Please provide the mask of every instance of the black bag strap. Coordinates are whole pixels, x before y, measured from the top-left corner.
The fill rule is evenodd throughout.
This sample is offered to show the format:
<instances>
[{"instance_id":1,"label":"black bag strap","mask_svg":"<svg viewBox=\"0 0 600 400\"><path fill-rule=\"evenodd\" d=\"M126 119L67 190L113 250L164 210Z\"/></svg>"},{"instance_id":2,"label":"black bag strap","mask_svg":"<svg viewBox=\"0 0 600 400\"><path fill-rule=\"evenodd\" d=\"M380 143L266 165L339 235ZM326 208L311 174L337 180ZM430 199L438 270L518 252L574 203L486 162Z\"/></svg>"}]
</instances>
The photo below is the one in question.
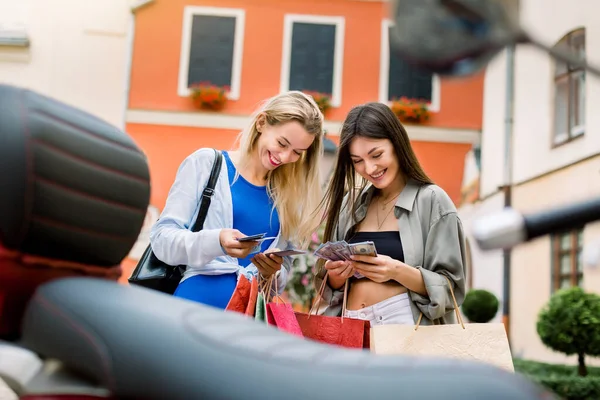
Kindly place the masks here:
<instances>
[{"instance_id":1,"label":"black bag strap","mask_svg":"<svg viewBox=\"0 0 600 400\"><path fill-rule=\"evenodd\" d=\"M203 229L203 227L211 202L211 198L214 193L214 190L220 174L222 162L222 155L220 151L216 149L213 149L215 153L215 159L207 185L203 191L200 207L198 212L198 216L192 228L192 232L197 232Z\"/></svg>"}]
</instances>

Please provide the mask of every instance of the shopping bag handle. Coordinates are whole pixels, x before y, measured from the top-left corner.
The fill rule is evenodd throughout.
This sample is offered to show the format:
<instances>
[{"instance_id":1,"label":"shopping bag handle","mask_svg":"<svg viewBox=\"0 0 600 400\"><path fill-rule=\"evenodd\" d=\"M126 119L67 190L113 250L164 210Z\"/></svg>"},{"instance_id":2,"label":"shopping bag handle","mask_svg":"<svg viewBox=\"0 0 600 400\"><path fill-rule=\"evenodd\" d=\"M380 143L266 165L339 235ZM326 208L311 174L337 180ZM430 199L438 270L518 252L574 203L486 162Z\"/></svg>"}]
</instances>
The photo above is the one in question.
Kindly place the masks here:
<instances>
[{"instance_id":1,"label":"shopping bag handle","mask_svg":"<svg viewBox=\"0 0 600 400\"><path fill-rule=\"evenodd\" d=\"M308 313L308 319L312 314L314 309L316 315L319 306L324 293L325 287L329 273L329 271L327 271L324 277L318 292L317 297ZM343 303L342 306L341 320L343 323L344 316L346 309L347 302L347 298L349 283L349 279L346 279L344 287Z\"/></svg>"},{"instance_id":2,"label":"shopping bag handle","mask_svg":"<svg viewBox=\"0 0 600 400\"><path fill-rule=\"evenodd\" d=\"M459 322L463 329L465 329L465 326L462 317L460 313L458 304L456 299L455 296L450 279L446 276L443 277L447 280L450 291L454 304L454 309L457 317L457 321ZM419 328L423 315L422 311L415 325L415 331Z\"/></svg>"},{"instance_id":3,"label":"shopping bag handle","mask_svg":"<svg viewBox=\"0 0 600 400\"><path fill-rule=\"evenodd\" d=\"M287 302L283 299L279 293L278 288L278 281L275 273L267 278L261 277L263 276L259 274L257 277L259 289L259 292L262 293L266 303L274 302L272 301L277 298L277 303L287 304ZM273 287L276 293L272 296Z\"/></svg>"}]
</instances>

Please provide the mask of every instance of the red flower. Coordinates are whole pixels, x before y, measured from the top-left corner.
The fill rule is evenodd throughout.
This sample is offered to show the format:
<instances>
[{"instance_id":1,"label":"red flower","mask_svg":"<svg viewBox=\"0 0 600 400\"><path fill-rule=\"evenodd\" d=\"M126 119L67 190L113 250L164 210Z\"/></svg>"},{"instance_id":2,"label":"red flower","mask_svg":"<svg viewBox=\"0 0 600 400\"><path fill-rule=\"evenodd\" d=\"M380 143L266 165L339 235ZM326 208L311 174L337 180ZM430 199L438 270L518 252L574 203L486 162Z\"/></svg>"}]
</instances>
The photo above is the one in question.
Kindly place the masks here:
<instances>
[{"instance_id":1,"label":"red flower","mask_svg":"<svg viewBox=\"0 0 600 400\"><path fill-rule=\"evenodd\" d=\"M304 93L311 96L314 100L317 105L320 109L322 113L325 113L331 106L331 95L329 94L312 91L304 91Z\"/></svg>"},{"instance_id":2,"label":"red flower","mask_svg":"<svg viewBox=\"0 0 600 400\"><path fill-rule=\"evenodd\" d=\"M404 96L399 99L394 99L391 104L390 107L402 122L408 122L417 123L425 121L429 119L429 112L427 103L425 101L410 99Z\"/></svg>"},{"instance_id":3,"label":"red flower","mask_svg":"<svg viewBox=\"0 0 600 400\"><path fill-rule=\"evenodd\" d=\"M191 93L191 97L195 103L199 108L203 108L215 110L219 110L223 108L228 99L227 94L229 88L225 86L221 87L208 82L201 82L199 83L195 83L190 86Z\"/></svg>"}]
</instances>

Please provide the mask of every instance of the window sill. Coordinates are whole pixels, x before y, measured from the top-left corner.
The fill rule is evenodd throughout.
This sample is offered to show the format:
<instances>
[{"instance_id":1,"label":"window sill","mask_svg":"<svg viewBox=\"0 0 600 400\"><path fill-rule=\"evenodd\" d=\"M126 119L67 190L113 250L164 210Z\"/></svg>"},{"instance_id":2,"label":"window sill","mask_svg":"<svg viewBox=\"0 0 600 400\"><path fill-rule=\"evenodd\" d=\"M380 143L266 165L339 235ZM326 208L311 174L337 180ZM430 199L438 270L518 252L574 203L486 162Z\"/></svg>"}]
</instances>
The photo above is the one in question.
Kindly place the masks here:
<instances>
[{"instance_id":1,"label":"window sill","mask_svg":"<svg viewBox=\"0 0 600 400\"><path fill-rule=\"evenodd\" d=\"M440 112L439 105L429 102L428 104L427 102L428 108L428 112L431 114L437 114ZM393 100L383 101L380 100L379 102L388 106L389 107L391 107L393 103Z\"/></svg>"},{"instance_id":2,"label":"window sill","mask_svg":"<svg viewBox=\"0 0 600 400\"><path fill-rule=\"evenodd\" d=\"M0 62L30 63L31 58L31 54L30 49L31 48L27 47L0 46Z\"/></svg>"},{"instance_id":3,"label":"window sill","mask_svg":"<svg viewBox=\"0 0 600 400\"><path fill-rule=\"evenodd\" d=\"M230 91L226 93L226 94L228 101L237 101L241 98L239 93L234 93ZM190 98L191 94L192 94L191 90L187 89L185 90L187 91L178 91L178 96L184 98Z\"/></svg>"},{"instance_id":4,"label":"window sill","mask_svg":"<svg viewBox=\"0 0 600 400\"><path fill-rule=\"evenodd\" d=\"M562 146L572 142L580 138L584 137L584 133L585 131L584 129L580 129L573 133L565 139L564 139L560 141L555 141L556 136L554 136L553 141L550 149L554 149Z\"/></svg>"}]
</instances>

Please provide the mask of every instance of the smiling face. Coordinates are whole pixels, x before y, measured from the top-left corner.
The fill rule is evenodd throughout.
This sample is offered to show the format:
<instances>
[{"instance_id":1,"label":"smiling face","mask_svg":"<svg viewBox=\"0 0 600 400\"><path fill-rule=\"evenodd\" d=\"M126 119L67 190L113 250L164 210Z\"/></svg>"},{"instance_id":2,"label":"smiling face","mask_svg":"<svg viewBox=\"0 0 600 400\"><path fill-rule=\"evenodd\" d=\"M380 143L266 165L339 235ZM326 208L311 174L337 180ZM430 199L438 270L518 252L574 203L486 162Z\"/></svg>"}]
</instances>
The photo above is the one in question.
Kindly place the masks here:
<instances>
[{"instance_id":1,"label":"smiling face","mask_svg":"<svg viewBox=\"0 0 600 400\"><path fill-rule=\"evenodd\" d=\"M352 162L357 173L374 185L377 189L384 189L397 181L401 173L399 163L392 142L388 139L374 139L360 136L352 139L349 147L349 151Z\"/></svg>"},{"instance_id":2,"label":"smiling face","mask_svg":"<svg viewBox=\"0 0 600 400\"><path fill-rule=\"evenodd\" d=\"M303 153L309 149L315 139L315 135L309 134L303 126L298 121L292 121L276 125L269 125L264 118L260 118L257 123L257 128L260 133L257 143L258 154L262 165L266 170L271 171L282 165L295 162L299 160Z\"/></svg>"}]
</instances>

